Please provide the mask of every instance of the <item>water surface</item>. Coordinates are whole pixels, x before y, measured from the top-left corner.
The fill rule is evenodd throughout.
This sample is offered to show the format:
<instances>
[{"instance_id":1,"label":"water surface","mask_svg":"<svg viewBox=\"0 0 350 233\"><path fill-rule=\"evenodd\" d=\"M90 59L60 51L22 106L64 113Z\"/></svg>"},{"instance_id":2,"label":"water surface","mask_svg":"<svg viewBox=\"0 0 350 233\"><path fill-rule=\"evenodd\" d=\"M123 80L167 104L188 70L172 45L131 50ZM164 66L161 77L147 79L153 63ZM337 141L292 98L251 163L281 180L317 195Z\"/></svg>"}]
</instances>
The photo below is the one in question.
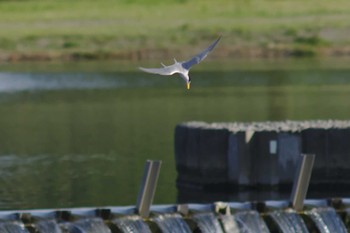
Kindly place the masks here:
<instances>
[{"instance_id":1,"label":"water surface","mask_svg":"<svg viewBox=\"0 0 350 233\"><path fill-rule=\"evenodd\" d=\"M186 121L246 121L328 119L348 119L350 115L350 73L349 60L329 60L235 61L207 61L200 66L194 67L192 73L192 89L187 91L181 79L158 76L139 72L135 67L156 64L152 62L146 64L139 62L127 63L113 62L47 63L0 64L0 186L0 209L47 208L118 205L135 205L145 159L161 159L163 163L155 199L156 204L176 202L177 191L175 186L176 174L174 160L173 140L175 124Z\"/></svg>"}]
</instances>

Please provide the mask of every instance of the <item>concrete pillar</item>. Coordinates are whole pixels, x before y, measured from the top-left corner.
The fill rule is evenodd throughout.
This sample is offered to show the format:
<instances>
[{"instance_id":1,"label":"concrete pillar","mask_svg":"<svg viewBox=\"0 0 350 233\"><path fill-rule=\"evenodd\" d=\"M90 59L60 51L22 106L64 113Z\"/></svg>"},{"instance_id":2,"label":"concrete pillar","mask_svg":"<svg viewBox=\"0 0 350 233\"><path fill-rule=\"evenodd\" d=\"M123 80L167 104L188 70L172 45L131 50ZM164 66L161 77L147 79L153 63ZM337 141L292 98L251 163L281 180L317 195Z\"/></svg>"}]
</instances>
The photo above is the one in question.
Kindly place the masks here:
<instances>
[{"instance_id":1,"label":"concrete pillar","mask_svg":"<svg viewBox=\"0 0 350 233\"><path fill-rule=\"evenodd\" d=\"M199 140L201 128L189 127L186 125L178 125L175 130L175 156L176 168L178 172L178 176L177 183L200 183L201 179L199 165Z\"/></svg>"},{"instance_id":2,"label":"concrete pillar","mask_svg":"<svg viewBox=\"0 0 350 233\"><path fill-rule=\"evenodd\" d=\"M228 155L227 157L228 149L228 143L229 133L227 129L205 128L200 130L199 145L199 161L200 171L202 179L202 184L226 184L228 181Z\"/></svg>"},{"instance_id":3,"label":"concrete pillar","mask_svg":"<svg viewBox=\"0 0 350 233\"><path fill-rule=\"evenodd\" d=\"M278 153L277 133L272 131L263 131L259 132L255 132L250 142L249 141L249 146L252 158L252 174L255 179L252 183L252 185L261 185L265 186L278 185L279 180L278 173Z\"/></svg>"},{"instance_id":4,"label":"concrete pillar","mask_svg":"<svg viewBox=\"0 0 350 233\"><path fill-rule=\"evenodd\" d=\"M298 161L302 152L301 149L301 136L299 133L279 132L277 135L277 141L278 165L278 169L279 185L283 184L292 185L294 177L297 167Z\"/></svg>"},{"instance_id":5,"label":"concrete pillar","mask_svg":"<svg viewBox=\"0 0 350 233\"><path fill-rule=\"evenodd\" d=\"M328 132L328 156L329 154L328 163L328 167L329 165L328 172L329 170L328 178L336 181L340 184L350 184L350 173L349 169L350 161L350 129L348 128L343 129L330 129L326 132Z\"/></svg>"},{"instance_id":6,"label":"concrete pillar","mask_svg":"<svg viewBox=\"0 0 350 233\"><path fill-rule=\"evenodd\" d=\"M316 154L313 172L310 183L311 187L325 188L335 190L343 190L341 185L350 183L350 121L306 121L298 122L286 121L284 122L264 122L217 124L208 124L201 122L187 123L178 125L175 130L175 152L176 168L178 172L178 184L181 183L188 188L203 188L207 191L206 187L227 187L232 190L236 186L241 188L253 187L255 191L257 185L284 187L288 189L288 184L292 185L298 158L300 154Z\"/></svg>"},{"instance_id":7,"label":"concrete pillar","mask_svg":"<svg viewBox=\"0 0 350 233\"><path fill-rule=\"evenodd\" d=\"M228 140L229 140L228 145L228 179L230 184L236 185L236 184L245 186L249 186L252 182L251 169L252 171L251 164L251 158L248 147L246 143L247 138L246 136L246 132L230 132Z\"/></svg>"},{"instance_id":8,"label":"concrete pillar","mask_svg":"<svg viewBox=\"0 0 350 233\"><path fill-rule=\"evenodd\" d=\"M179 177L180 176L185 172L186 172L186 167L187 147L187 142L188 138L187 136L189 128L186 126L181 124L176 126L175 131L174 143L175 157L176 169L178 173Z\"/></svg>"},{"instance_id":9,"label":"concrete pillar","mask_svg":"<svg viewBox=\"0 0 350 233\"><path fill-rule=\"evenodd\" d=\"M310 184L320 184L326 182L329 175L329 165L330 160L329 149L328 132L327 134L328 129L321 128L321 124L319 128L312 128L306 129L301 131L302 141L302 154L315 154L316 156L313 169L313 174L311 178Z\"/></svg>"}]
</instances>

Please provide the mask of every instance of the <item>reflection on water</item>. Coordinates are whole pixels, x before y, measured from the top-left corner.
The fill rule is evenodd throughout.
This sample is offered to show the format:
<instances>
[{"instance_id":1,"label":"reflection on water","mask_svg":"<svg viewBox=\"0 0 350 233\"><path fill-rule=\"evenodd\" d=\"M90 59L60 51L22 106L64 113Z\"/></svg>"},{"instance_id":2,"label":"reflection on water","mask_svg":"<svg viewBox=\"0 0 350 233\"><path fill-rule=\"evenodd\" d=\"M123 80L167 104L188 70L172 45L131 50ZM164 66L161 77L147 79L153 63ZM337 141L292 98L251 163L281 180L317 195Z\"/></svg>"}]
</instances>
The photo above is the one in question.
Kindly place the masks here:
<instances>
[{"instance_id":1,"label":"reflection on water","mask_svg":"<svg viewBox=\"0 0 350 233\"><path fill-rule=\"evenodd\" d=\"M118 88L124 88L130 86L130 83L123 77L118 77L117 75L99 74L69 73L61 73L57 74L47 73L33 74L29 73L0 73L0 92L36 91L44 90L85 89L95 89ZM143 79L139 79L137 83L138 86L146 86L150 83Z\"/></svg>"},{"instance_id":2,"label":"reflection on water","mask_svg":"<svg viewBox=\"0 0 350 233\"><path fill-rule=\"evenodd\" d=\"M200 70L193 69L192 78L192 89L187 91L181 79L156 76L126 69L108 68L105 64L60 66L59 70L54 64L32 66L23 68L23 64L0 66L0 160L0 209L23 208L47 208L81 206L126 205L135 204L145 159L163 159L155 203L172 203L176 201L176 193L175 182L176 176L173 151L173 137L175 124L185 121L246 121L324 119L347 119L350 114L349 102L350 96L350 69L345 66L332 66L325 63L305 63L297 65L285 63L262 65L251 60L244 65L234 67L217 65Z\"/></svg>"},{"instance_id":3,"label":"reflection on water","mask_svg":"<svg viewBox=\"0 0 350 233\"><path fill-rule=\"evenodd\" d=\"M82 198L86 200L101 202L106 198L111 202L117 203L111 195L108 195L107 191L112 192L118 192L118 187L109 186L108 183L112 184L114 183L118 186L118 181L114 178L116 174L113 171L113 165L119 157L100 154L90 155L61 155L59 156L51 154L52 155L33 155L29 156L25 155L2 155L0 158L0 181L3 187L0 192L1 199L0 208L8 208L9 205L18 208L30 208L33 206L51 206L51 200L57 201L57 206L66 205L72 206L78 203L83 206L85 203L78 200ZM98 197L101 190L107 193L99 199ZM74 196L74 193L78 193L82 191L78 196ZM101 184L96 183L103 179ZM98 187L103 185L107 187ZM103 204L107 205L108 201ZM103 171L105 169L109 170Z\"/></svg>"}]
</instances>

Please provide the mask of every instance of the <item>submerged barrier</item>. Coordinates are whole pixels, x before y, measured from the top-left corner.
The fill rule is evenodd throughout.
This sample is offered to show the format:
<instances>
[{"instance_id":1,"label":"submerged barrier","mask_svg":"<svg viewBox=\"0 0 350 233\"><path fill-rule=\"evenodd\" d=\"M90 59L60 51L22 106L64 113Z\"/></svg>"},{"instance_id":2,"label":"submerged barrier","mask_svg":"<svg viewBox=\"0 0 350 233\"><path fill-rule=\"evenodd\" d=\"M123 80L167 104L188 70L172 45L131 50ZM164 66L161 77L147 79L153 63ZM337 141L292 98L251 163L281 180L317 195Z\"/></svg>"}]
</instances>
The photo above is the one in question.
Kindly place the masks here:
<instances>
[{"instance_id":1,"label":"submerged barrier","mask_svg":"<svg viewBox=\"0 0 350 233\"><path fill-rule=\"evenodd\" d=\"M260 187L264 190L270 187L283 189L287 187L289 193L297 167L297 162L301 154L316 154L314 165L313 174L311 178L310 186L326 190L332 189L336 192L343 190L343 185L350 184L350 121L329 121L293 121L271 122L233 123L220 123L188 122L177 125L175 131L175 152L176 168L178 173L177 184L179 188L193 187L198 189L213 190L235 190L244 188L248 189L252 188L256 189Z\"/></svg>"},{"instance_id":2,"label":"submerged barrier","mask_svg":"<svg viewBox=\"0 0 350 233\"><path fill-rule=\"evenodd\" d=\"M318 200L306 200L304 209L298 212L289 207L289 201L269 201L257 203L251 202L239 203L235 202L227 203L220 202L208 204L187 204L187 211L182 211L178 205L155 205L151 207L149 218L143 218L137 214L136 206L123 207L81 208L51 210L0 211L0 232L19 233L59 233L63 232L74 233L140 233L154 232L175 233L197 232L210 233L271 233L275 232L290 233L305 233L320 232L345 233L350 230L350 199L320 199Z\"/></svg>"}]
</instances>

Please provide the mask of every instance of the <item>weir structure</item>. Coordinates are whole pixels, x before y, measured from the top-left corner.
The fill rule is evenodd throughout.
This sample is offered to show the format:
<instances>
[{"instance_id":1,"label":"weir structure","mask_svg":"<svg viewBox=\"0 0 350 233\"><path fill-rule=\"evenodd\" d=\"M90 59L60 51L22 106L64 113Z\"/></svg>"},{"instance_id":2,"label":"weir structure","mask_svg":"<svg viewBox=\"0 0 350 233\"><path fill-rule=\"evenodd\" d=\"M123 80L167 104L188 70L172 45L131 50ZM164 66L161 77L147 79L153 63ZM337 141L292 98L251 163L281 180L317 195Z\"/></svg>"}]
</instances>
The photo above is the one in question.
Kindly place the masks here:
<instances>
[{"instance_id":1,"label":"weir structure","mask_svg":"<svg viewBox=\"0 0 350 233\"><path fill-rule=\"evenodd\" d=\"M327 198L331 196L346 196L347 192L343 188L350 185L350 144L347 140L350 136L350 121L300 121L229 123L186 122L177 125L175 129L175 157L177 173L178 202L211 202L216 201L218 197L227 202L237 200L244 201L276 199L289 199L294 180L294 175L297 171L300 154L314 154L318 156L314 159L312 175L310 181L309 197L316 198Z\"/></svg>"},{"instance_id":2,"label":"weir structure","mask_svg":"<svg viewBox=\"0 0 350 233\"><path fill-rule=\"evenodd\" d=\"M296 176L291 201L293 209L288 201L242 202L219 202L203 204L152 205L162 161L146 161L136 206L91 208L76 208L53 210L38 210L0 211L0 232L21 233L61 233L65 232L72 233L129 233L133 232L140 233L178 233L194 232L237 233L249 232L266 233L278 232L287 233L333 232L346 233L350 228L350 223L345 219L350 219L350 199L306 200L304 205L304 201L315 155L301 155L298 172Z\"/></svg>"},{"instance_id":3,"label":"weir structure","mask_svg":"<svg viewBox=\"0 0 350 233\"><path fill-rule=\"evenodd\" d=\"M258 203L252 202L231 202L225 203L221 202L204 204L187 204L187 212L178 212L178 205L151 205L150 214L146 219L138 215L135 206L90 208L76 208L53 210L0 211L0 232L21 233L60 233L64 232L75 233L121 233L139 232L144 233L175 232L184 233L189 232L241 233L246 232L269 233L277 232L288 233L304 233L321 232L344 233L350 231L349 217L350 199L320 199L316 200L305 200L305 206L301 212L288 207L288 201L267 201Z\"/></svg>"},{"instance_id":4,"label":"weir structure","mask_svg":"<svg viewBox=\"0 0 350 233\"><path fill-rule=\"evenodd\" d=\"M281 201L272 200L231 202L209 202L205 204L186 204L152 205L162 161L146 161L139 192L135 206L115 207L111 206L96 208L75 208L51 210L26 210L0 211L0 232L19 233L60 233L64 232L73 233L121 233L139 232L146 233L158 232L184 233L189 232L241 233L246 232L269 233L277 232L282 233L303 233L322 232L345 233L350 231L350 198L316 199L305 199L308 190L312 172L316 157L314 154L302 154L298 157L295 167L293 187L289 200ZM220 141L227 138L227 131L222 132L214 130L214 138L210 130L202 134L196 129L194 134L207 136L198 140L210 148L210 143L214 142L220 145L229 145L231 158L227 159L229 168L238 166L230 162L242 162L231 154L243 149L248 151L252 149L243 144L237 144L237 139L243 135L229 135L229 143ZM280 153L283 140L277 140L268 133L267 138L262 134L254 137L251 132L243 137L245 141L257 140L253 144L265 149L261 153L267 152L269 156ZM222 162L215 163L212 159L210 164L214 164L214 169L209 167L197 167L194 158L188 158L183 165L191 164L194 170L189 172L198 172L202 176L207 174L202 173L208 171L219 176L227 172L230 176L240 174L225 168L224 172L216 170ZM210 151L204 151L204 158L209 158L211 153L215 152L212 147ZM276 184L274 180L265 176L262 180L268 181L269 185ZM275 161L270 157L262 157L271 162ZM245 177L240 181L245 182L247 173L243 173ZM217 158L224 157L225 153L221 153ZM217 181L216 176L209 181ZM182 174L183 179L189 174ZM186 155L191 154L185 149ZM199 143L195 139L192 143ZM186 133L191 135L191 131ZM180 139L176 139L178 144ZM179 158L177 153L177 163ZM275 174L272 170L271 174Z\"/></svg>"}]
</instances>

